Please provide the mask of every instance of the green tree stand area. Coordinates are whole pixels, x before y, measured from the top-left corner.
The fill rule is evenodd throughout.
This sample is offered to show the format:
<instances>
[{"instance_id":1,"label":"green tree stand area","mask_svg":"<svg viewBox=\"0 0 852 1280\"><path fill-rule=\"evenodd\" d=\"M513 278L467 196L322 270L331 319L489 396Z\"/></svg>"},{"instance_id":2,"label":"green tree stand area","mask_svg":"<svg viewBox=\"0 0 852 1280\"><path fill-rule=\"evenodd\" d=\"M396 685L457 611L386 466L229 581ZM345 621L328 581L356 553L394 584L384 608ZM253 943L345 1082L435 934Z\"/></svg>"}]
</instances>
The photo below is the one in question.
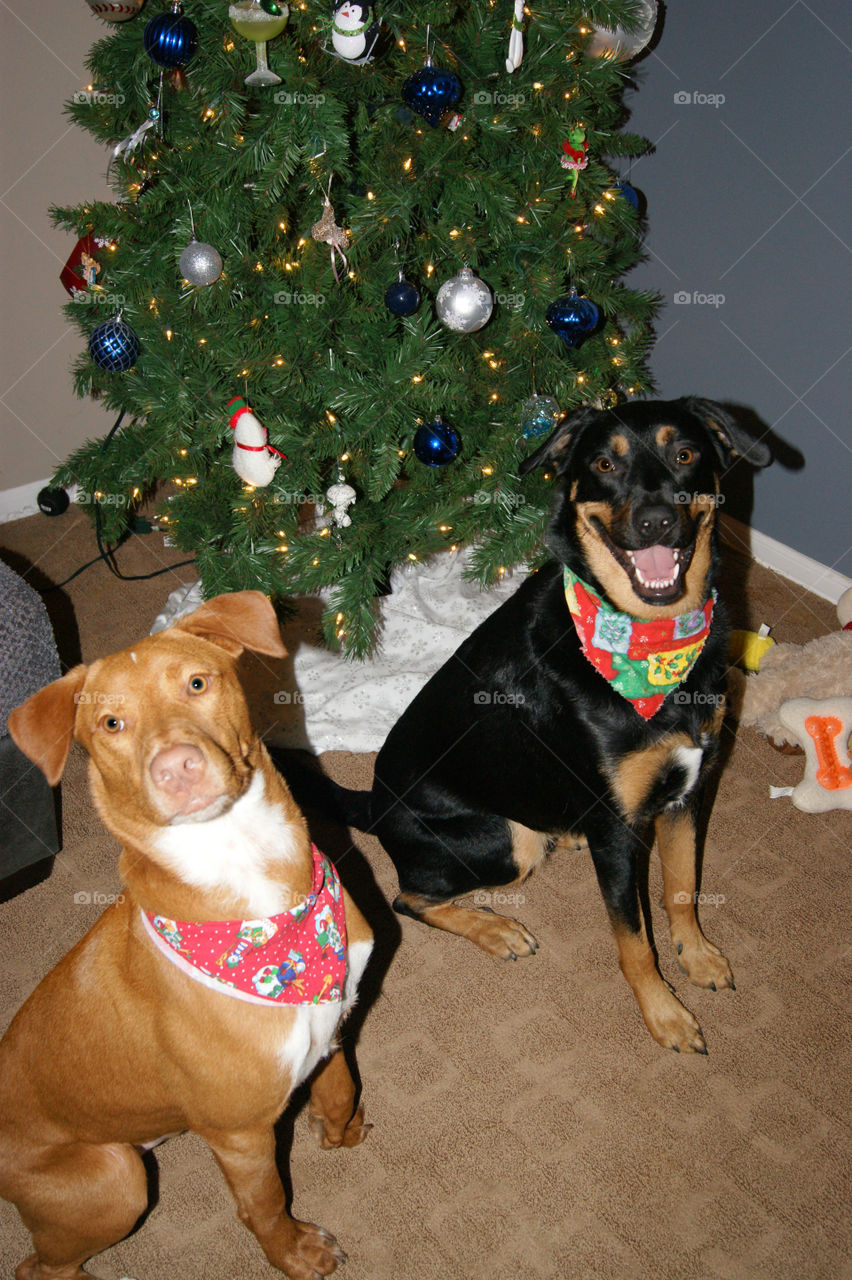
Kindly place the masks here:
<instances>
[{"instance_id":1,"label":"green tree stand area","mask_svg":"<svg viewBox=\"0 0 852 1280\"><path fill-rule=\"evenodd\" d=\"M297 2L266 53L280 84L246 85L256 47L233 28L227 1L185 0L183 18L150 0L139 16L110 26L88 56L93 86L67 106L73 120L116 151L108 170L117 200L51 210L56 223L79 237L96 237L95 267L67 309L88 344L74 366L75 390L124 415L119 429L76 450L54 478L93 493L104 540L118 540L134 505L155 495L158 527L195 558L206 596L254 587L281 601L332 586L325 617L326 638L351 656L366 656L376 642L376 601L390 569L449 548L471 547L467 572L486 585L512 564L540 562L554 476L536 471L521 481L517 469L564 412L586 403L608 406L653 390L646 363L657 299L620 281L642 259L642 224L625 177L629 158L648 152L649 143L624 129L630 62L589 47L597 28L637 30L642 0L531 0L513 21L512 0L394 0L354 19L381 24L369 62L339 55L334 39L353 19L313 0ZM152 20L192 23L198 40L184 66L166 67L146 51ZM521 65L506 69L512 34L523 46ZM263 0L263 10L280 25L287 6ZM120 360L110 369L117 331Z\"/></svg>"}]
</instances>

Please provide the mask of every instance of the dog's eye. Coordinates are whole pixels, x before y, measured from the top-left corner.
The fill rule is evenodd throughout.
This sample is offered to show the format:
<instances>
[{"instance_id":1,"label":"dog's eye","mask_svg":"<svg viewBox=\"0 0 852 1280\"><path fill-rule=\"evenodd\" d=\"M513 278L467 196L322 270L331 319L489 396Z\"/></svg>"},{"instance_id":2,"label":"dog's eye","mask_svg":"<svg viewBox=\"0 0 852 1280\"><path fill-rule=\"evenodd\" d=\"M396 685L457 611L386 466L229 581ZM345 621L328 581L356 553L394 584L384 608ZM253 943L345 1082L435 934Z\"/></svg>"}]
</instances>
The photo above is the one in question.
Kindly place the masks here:
<instances>
[{"instance_id":1,"label":"dog's eye","mask_svg":"<svg viewBox=\"0 0 852 1280\"><path fill-rule=\"evenodd\" d=\"M196 695L206 692L209 687L210 682L208 677L203 675L195 675L188 681L188 693Z\"/></svg>"},{"instance_id":2,"label":"dog's eye","mask_svg":"<svg viewBox=\"0 0 852 1280\"><path fill-rule=\"evenodd\" d=\"M107 715L101 720L101 725L106 732L113 734L121 732L125 727L125 723L119 718L112 715Z\"/></svg>"},{"instance_id":3,"label":"dog's eye","mask_svg":"<svg viewBox=\"0 0 852 1280\"><path fill-rule=\"evenodd\" d=\"M694 450L688 447L684 447L678 450L676 457L676 461L680 464L685 466L691 464L695 458L695 454Z\"/></svg>"},{"instance_id":4,"label":"dog's eye","mask_svg":"<svg viewBox=\"0 0 852 1280\"><path fill-rule=\"evenodd\" d=\"M607 473L614 470L614 465L610 458L606 456L601 456L595 464L597 470L602 473Z\"/></svg>"}]
</instances>

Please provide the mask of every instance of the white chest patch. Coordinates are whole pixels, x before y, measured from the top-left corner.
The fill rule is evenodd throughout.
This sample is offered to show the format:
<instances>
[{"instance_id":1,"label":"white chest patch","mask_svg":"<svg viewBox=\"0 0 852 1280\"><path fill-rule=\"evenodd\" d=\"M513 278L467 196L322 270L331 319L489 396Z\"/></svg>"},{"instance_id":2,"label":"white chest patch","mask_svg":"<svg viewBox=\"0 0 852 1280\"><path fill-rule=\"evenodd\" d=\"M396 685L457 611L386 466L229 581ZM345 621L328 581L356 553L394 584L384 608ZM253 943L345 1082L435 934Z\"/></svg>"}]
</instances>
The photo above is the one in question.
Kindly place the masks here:
<instances>
[{"instance_id":1,"label":"white chest patch","mask_svg":"<svg viewBox=\"0 0 852 1280\"><path fill-rule=\"evenodd\" d=\"M342 1003L290 1006L296 1015L279 1052L279 1060L282 1066L292 1077L294 1088L312 1073L316 1065L330 1053L338 1026L355 1002L357 989L373 947L372 941L361 941L349 945L347 949L347 970Z\"/></svg>"},{"instance_id":2,"label":"white chest patch","mask_svg":"<svg viewBox=\"0 0 852 1280\"><path fill-rule=\"evenodd\" d=\"M687 747L679 744L672 752L671 763L681 767L686 775L684 783L679 795L669 803L669 807L681 804L697 782L703 758L703 750L699 747Z\"/></svg>"},{"instance_id":3,"label":"white chest patch","mask_svg":"<svg viewBox=\"0 0 852 1280\"><path fill-rule=\"evenodd\" d=\"M260 917L275 915L292 907L291 897L282 886L269 880L267 872L271 862L294 857L297 847L297 833L279 806L266 800L263 774L258 770L245 794L225 813L206 822L184 823L163 829L155 838L154 847L167 865L185 883L203 889L223 888L247 899L250 915Z\"/></svg>"}]
</instances>

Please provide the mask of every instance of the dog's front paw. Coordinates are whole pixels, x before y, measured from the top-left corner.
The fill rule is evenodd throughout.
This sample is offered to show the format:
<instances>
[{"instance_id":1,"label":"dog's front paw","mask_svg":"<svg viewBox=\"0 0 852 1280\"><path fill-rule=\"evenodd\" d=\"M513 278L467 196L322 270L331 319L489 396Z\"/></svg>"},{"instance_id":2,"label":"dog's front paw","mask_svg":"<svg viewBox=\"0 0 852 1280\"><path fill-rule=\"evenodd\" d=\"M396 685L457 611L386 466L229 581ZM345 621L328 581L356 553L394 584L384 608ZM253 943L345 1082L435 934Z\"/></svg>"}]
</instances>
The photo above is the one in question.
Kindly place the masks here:
<instances>
[{"instance_id":1,"label":"dog's front paw","mask_svg":"<svg viewBox=\"0 0 852 1280\"><path fill-rule=\"evenodd\" d=\"M697 1020L681 1003L665 984L661 982L652 995L640 1000L640 1008L646 1024L655 1040L664 1047L678 1052L706 1054L707 1050L705 1041Z\"/></svg>"},{"instance_id":2,"label":"dog's front paw","mask_svg":"<svg viewBox=\"0 0 852 1280\"><path fill-rule=\"evenodd\" d=\"M346 1261L346 1256L332 1235L316 1225L293 1220L292 1225L295 1231L295 1238L286 1252L278 1258L269 1258L291 1280L317 1280L334 1272L339 1264Z\"/></svg>"},{"instance_id":3,"label":"dog's front paw","mask_svg":"<svg viewBox=\"0 0 852 1280\"><path fill-rule=\"evenodd\" d=\"M468 936L482 949L490 954L506 959L512 959L535 954L539 945L534 936L518 921L492 913L488 908L472 913L476 917L471 924Z\"/></svg>"},{"instance_id":4,"label":"dog's front paw","mask_svg":"<svg viewBox=\"0 0 852 1280\"><path fill-rule=\"evenodd\" d=\"M364 1141L373 1125L364 1121L364 1107L360 1104L345 1127L335 1126L318 1111L310 1110L310 1126L321 1147L325 1149L333 1149L341 1147L349 1148L358 1145Z\"/></svg>"},{"instance_id":5,"label":"dog's front paw","mask_svg":"<svg viewBox=\"0 0 852 1280\"><path fill-rule=\"evenodd\" d=\"M691 982L700 987L715 990L720 990L726 988L735 989L731 968L725 956L701 933L693 943L675 940L679 966L688 977Z\"/></svg>"}]
</instances>

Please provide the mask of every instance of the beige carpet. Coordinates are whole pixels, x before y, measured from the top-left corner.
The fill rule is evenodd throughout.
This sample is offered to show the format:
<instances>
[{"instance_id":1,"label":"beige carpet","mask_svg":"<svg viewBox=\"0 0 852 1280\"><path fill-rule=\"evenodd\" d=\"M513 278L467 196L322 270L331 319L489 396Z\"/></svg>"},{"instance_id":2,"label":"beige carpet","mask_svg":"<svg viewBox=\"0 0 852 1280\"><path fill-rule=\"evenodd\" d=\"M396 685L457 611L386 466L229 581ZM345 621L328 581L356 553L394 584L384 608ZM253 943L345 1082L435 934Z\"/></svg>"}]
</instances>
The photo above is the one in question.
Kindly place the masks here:
<instances>
[{"instance_id":1,"label":"beige carpet","mask_svg":"<svg viewBox=\"0 0 852 1280\"><path fill-rule=\"evenodd\" d=\"M703 908L704 928L732 961L738 990L716 994L691 988L674 963L659 906L660 870L652 861L651 898L663 972L703 1024L709 1057L675 1056L652 1043L619 969L589 857L559 854L522 887L517 913L543 943L537 956L510 965L488 958L466 943L394 916L386 902L396 889L391 864L374 841L317 823L315 834L371 920L380 944L356 1023L357 1053L368 1117L376 1125L365 1146L327 1154L314 1146L303 1109L282 1124L296 1215L320 1222L337 1235L348 1254L347 1280L745 1280L834 1280L849 1275L849 897L852 814L806 815L768 796L769 783L792 785L802 773L800 760L780 756L751 730L734 738L709 831L702 890L717 899ZM237 1222L227 1188L203 1143L185 1135L158 1148L159 1190L149 1218L133 1236L96 1259L88 1269L103 1280L256 1280L273 1274L252 1236ZM2 905L2 1023L99 913L97 904L75 902L75 894L116 893L115 848L88 804L82 754L75 748L63 785L64 847L48 880ZM64 661L91 660L144 635L173 585L195 579L191 567L149 582L119 583L100 564L48 598ZM769 622L777 639L801 642L835 628L832 607L738 556L729 554L725 585L739 625ZM55 520L37 516L0 529L0 555L41 587L59 581L95 552L85 519L75 510ZM124 572L143 572L180 558L154 535L134 540L117 553ZM0 1274L6 1280L28 1248L16 1211L0 1204ZM250 688L259 729L272 725L282 672L254 667ZM324 757L327 770L344 783L368 786L372 759L338 753Z\"/></svg>"}]
</instances>

